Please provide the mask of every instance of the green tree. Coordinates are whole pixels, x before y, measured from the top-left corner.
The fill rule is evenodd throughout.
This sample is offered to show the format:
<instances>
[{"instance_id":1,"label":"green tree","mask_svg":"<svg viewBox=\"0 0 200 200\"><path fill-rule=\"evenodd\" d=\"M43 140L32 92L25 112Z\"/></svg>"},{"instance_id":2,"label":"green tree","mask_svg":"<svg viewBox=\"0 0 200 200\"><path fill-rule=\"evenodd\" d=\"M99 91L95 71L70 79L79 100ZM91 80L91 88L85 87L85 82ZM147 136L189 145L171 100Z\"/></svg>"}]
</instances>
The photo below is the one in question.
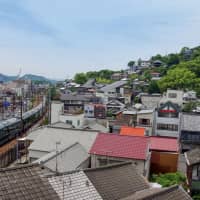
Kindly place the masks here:
<instances>
[{"instance_id":1,"label":"green tree","mask_svg":"<svg viewBox=\"0 0 200 200\"><path fill-rule=\"evenodd\" d=\"M180 61L179 58L178 54L170 54L168 55L167 64L169 66L179 64Z\"/></svg>"},{"instance_id":2,"label":"green tree","mask_svg":"<svg viewBox=\"0 0 200 200\"><path fill-rule=\"evenodd\" d=\"M149 85L148 92L148 93L152 94L153 93L160 93L160 89L158 85L157 81L151 81Z\"/></svg>"},{"instance_id":3,"label":"green tree","mask_svg":"<svg viewBox=\"0 0 200 200\"><path fill-rule=\"evenodd\" d=\"M74 78L74 81L79 84L83 84L87 81L87 77L85 73L77 73Z\"/></svg>"},{"instance_id":4,"label":"green tree","mask_svg":"<svg viewBox=\"0 0 200 200\"><path fill-rule=\"evenodd\" d=\"M186 68L175 68L168 71L166 76L165 76L160 80L158 82L159 88L163 91L167 90L168 88L175 89L184 89L182 90L189 89L193 89L198 86L199 82L200 84L200 79L192 72Z\"/></svg>"},{"instance_id":5,"label":"green tree","mask_svg":"<svg viewBox=\"0 0 200 200\"><path fill-rule=\"evenodd\" d=\"M135 65L135 61L129 61L128 63L128 67L133 67Z\"/></svg>"}]
</instances>

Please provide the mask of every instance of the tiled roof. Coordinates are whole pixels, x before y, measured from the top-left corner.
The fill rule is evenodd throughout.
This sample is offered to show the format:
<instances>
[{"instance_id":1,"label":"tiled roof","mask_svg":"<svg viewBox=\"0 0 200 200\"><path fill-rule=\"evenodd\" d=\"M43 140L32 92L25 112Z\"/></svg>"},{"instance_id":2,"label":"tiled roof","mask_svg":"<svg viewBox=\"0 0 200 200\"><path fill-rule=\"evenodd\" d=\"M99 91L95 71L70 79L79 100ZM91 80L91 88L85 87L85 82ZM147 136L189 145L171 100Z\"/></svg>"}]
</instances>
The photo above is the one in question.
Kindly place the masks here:
<instances>
[{"instance_id":1,"label":"tiled roof","mask_svg":"<svg viewBox=\"0 0 200 200\"><path fill-rule=\"evenodd\" d=\"M100 89L100 90L104 92L108 92L112 90L122 86L126 84L127 82L128 81L119 80L121 81L117 81L111 84L105 86Z\"/></svg>"},{"instance_id":2,"label":"tiled roof","mask_svg":"<svg viewBox=\"0 0 200 200\"><path fill-rule=\"evenodd\" d=\"M75 172L74 172L60 176L58 176L52 177L48 179L53 188L57 193L61 200L102 200L101 196L99 194L91 182L88 178L84 173L83 171Z\"/></svg>"},{"instance_id":3,"label":"tiled roof","mask_svg":"<svg viewBox=\"0 0 200 200\"><path fill-rule=\"evenodd\" d=\"M190 131L194 131L199 132L200 130L200 114L199 114L183 113L181 119L181 130Z\"/></svg>"},{"instance_id":4,"label":"tiled roof","mask_svg":"<svg viewBox=\"0 0 200 200\"><path fill-rule=\"evenodd\" d=\"M112 165L104 167L93 169L84 170L85 173L93 184L104 200L113 200L123 198L128 196L137 191L138 191L149 188L149 185L145 179L137 173L135 168L133 167L131 163L126 163L124 164Z\"/></svg>"},{"instance_id":5,"label":"tiled roof","mask_svg":"<svg viewBox=\"0 0 200 200\"><path fill-rule=\"evenodd\" d=\"M43 169L38 165L24 165L26 166L11 168L1 169L0 172L0 199L5 200L35 200L39 199L48 200L58 200L59 198L56 193L48 182L47 178L45 178L45 174L50 172L46 171L46 169Z\"/></svg>"},{"instance_id":6,"label":"tiled roof","mask_svg":"<svg viewBox=\"0 0 200 200\"><path fill-rule=\"evenodd\" d=\"M144 136L145 134L145 128L137 127L122 126L120 131L120 135L135 136Z\"/></svg>"},{"instance_id":7,"label":"tiled roof","mask_svg":"<svg viewBox=\"0 0 200 200\"><path fill-rule=\"evenodd\" d=\"M172 187L164 188L153 188L147 189L140 191L136 192L133 194L125 198L120 199L123 200L161 200L192 200L192 199L184 190L181 186L170 186Z\"/></svg>"},{"instance_id":8,"label":"tiled roof","mask_svg":"<svg viewBox=\"0 0 200 200\"><path fill-rule=\"evenodd\" d=\"M111 134L99 133L91 149L90 148L90 153L93 154L108 156L115 157L126 158L135 159L146 160L148 151L148 138L146 137L126 136L122 136L114 134Z\"/></svg>"},{"instance_id":9,"label":"tiled roof","mask_svg":"<svg viewBox=\"0 0 200 200\"><path fill-rule=\"evenodd\" d=\"M166 151L173 152L178 152L179 148L178 140L175 138L158 137L150 137L150 150Z\"/></svg>"},{"instance_id":10,"label":"tiled roof","mask_svg":"<svg viewBox=\"0 0 200 200\"><path fill-rule=\"evenodd\" d=\"M200 148L196 148L194 149L193 149L189 151L185 152L185 156L187 164L190 166L190 165L194 165L200 163Z\"/></svg>"}]
</instances>

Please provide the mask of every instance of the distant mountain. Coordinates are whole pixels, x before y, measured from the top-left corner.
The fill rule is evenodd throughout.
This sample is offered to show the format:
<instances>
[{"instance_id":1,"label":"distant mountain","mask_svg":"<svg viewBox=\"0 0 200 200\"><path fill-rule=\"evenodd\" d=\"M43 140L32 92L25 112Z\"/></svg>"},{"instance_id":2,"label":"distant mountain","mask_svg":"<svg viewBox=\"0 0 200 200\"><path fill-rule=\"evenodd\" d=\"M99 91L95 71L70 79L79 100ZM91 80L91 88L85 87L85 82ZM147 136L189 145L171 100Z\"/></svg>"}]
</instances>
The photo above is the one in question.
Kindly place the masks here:
<instances>
[{"instance_id":1,"label":"distant mountain","mask_svg":"<svg viewBox=\"0 0 200 200\"><path fill-rule=\"evenodd\" d=\"M27 80L32 80L34 83L34 81L45 82L55 83L57 81L55 80L49 79L43 76L36 75L30 74L26 74L21 77L20 78L20 79Z\"/></svg>"},{"instance_id":2,"label":"distant mountain","mask_svg":"<svg viewBox=\"0 0 200 200\"><path fill-rule=\"evenodd\" d=\"M49 79L43 76L36 75L30 74L26 74L21 77L20 78L20 79L25 80L32 80L34 82L43 82L52 83L56 83L56 80ZM6 82L11 81L17 79L17 76L11 76L5 75L0 73L0 82Z\"/></svg>"},{"instance_id":3,"label":"distant mountain","mask_svg":"<svg viewBox=\"0 0 200 200\"><path fill-rule=\"evenodd\" d=\"M0 82L7 82L13 80L14 80L18 77L14 76L8 76L0 73Z\"/></svg>"}]
</instances>

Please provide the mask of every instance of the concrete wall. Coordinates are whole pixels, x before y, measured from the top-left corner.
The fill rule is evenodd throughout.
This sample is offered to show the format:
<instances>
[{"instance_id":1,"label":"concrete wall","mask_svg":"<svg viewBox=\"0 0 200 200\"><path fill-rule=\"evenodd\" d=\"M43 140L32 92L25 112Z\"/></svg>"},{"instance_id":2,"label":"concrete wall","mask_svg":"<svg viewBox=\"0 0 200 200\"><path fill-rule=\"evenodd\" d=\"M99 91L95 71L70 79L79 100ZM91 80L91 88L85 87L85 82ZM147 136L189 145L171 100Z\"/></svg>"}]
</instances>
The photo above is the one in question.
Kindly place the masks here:
<instances>
[{"instance_id":1,"label":"concrete wall","mask_svg":"<svg viewBox=\"0 0 200 200\"><path fill-rule=\"evenodd\" d=\"M71 122L74 127L77 128L82 127L84 124L84 114L75 115L69 114L63 114L65 115L60 115L59 117L59 121L66 123L69 122L67 123Z\"/></svg>"},{"instance_id":2,"label":"concrete wall","mask_svg":"<svg viewBox=\"0 0 200 200\"><path fill-rule=\"evenodd\" d=\"M29 150L29 156L28 154L29 158L29 159L31 162L38 159L42 157L48 153L50 152L41 151L31 150Z\"/></svg>"},{"instance_id":3,"label":"concrete wall","mask_svg":"<svg viewBox=\"0 0 200 200\"><path fill-rule=\"evenodd\" d=\"M143 160L129 159L120 158L104 156L96 155L92 154L91 157L91 168L99 167L101 166L100 161L101 160L106 160L107 162L107 164L120 163L118 162L130 161L134 164L139 174L141 174L146 176L150 175L149 174L150 158L147 159L147 161Z\"/></svg>"},{"instance_id":4,"label":"concrete wall","mask_svg":"<svg viewBox=\"0 0 200 200\"><path fill-rule=\"evenodd\" d=\"M62 112L63 112L64 104L61 102L52 102L51 105L51 123L55 123L59 121L59 117Z\"/></svg>"}]
</instances>

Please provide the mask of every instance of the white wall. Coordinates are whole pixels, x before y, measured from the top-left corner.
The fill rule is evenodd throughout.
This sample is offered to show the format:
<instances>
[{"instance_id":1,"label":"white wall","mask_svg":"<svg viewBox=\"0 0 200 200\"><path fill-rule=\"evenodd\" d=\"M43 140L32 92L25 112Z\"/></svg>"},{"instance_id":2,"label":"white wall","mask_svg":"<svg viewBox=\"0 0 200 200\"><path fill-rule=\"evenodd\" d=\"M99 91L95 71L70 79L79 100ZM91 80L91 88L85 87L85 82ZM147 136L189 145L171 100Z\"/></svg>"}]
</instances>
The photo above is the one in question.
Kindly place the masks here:
<instances>
[{"instance_id":1,"label":"white wall","mask_svg":"<svg viewBox=\"0 0 200 200\"><path fill-rule=\"evenodd\" d=\"M66 123L68 120L68 122L71 121L73 126L76 128L82 127L84 124L84 114L76 115L68 114L64 114L59 116L59 121Z\"/></svg>"},{"instance_id":2,"label":"white wall","mask_svg":"<svg viewBox=\"0 0 200 200\"><path fill-rule=\"evenodd\" d=\"M59 117L62 112L63 112L64 104L61 102L52 102L51 105L51 123L55 123L59 121L60 120Z\"/></svg>"}]
</instances>

